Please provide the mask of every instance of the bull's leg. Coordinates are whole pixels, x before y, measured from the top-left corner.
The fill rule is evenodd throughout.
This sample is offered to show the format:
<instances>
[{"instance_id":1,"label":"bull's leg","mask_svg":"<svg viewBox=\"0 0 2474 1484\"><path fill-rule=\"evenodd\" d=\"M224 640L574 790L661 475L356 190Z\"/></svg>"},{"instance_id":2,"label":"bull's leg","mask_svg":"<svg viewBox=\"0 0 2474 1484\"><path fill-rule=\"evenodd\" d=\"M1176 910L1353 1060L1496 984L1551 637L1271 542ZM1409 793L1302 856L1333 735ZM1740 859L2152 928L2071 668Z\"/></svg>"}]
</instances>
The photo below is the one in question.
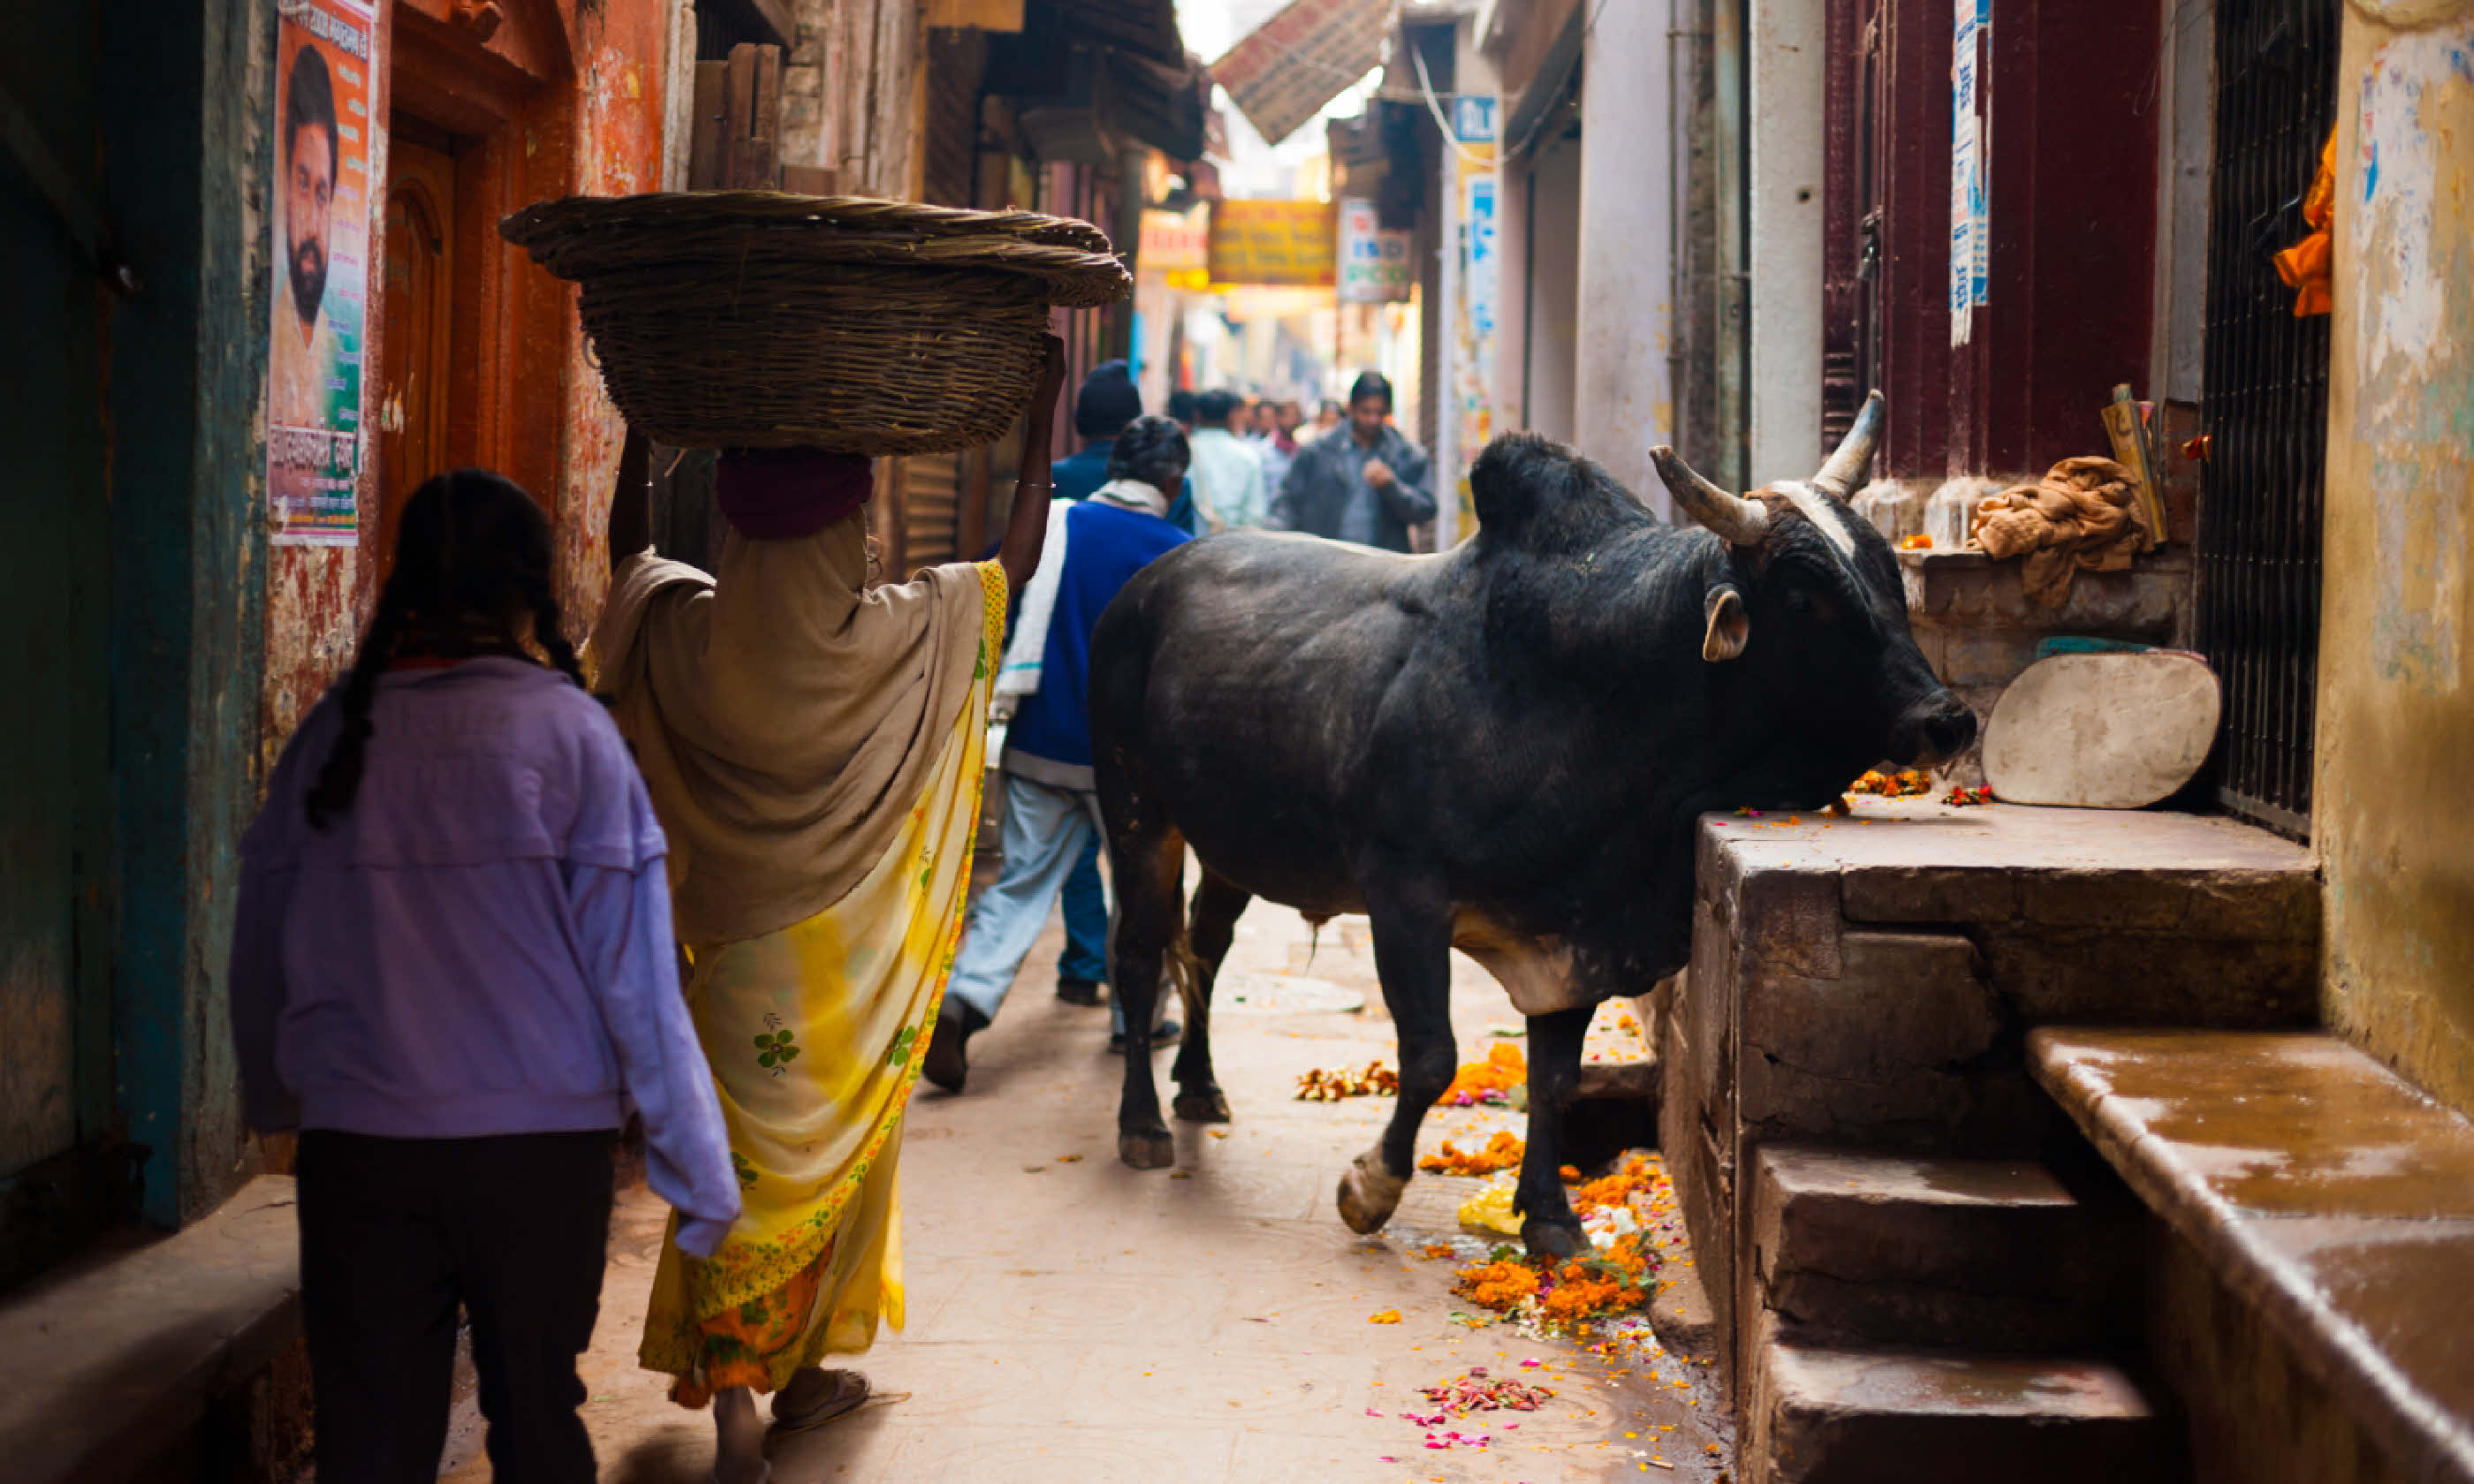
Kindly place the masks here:
<instances>
[{"instance_id":1,"label":"bull's leg","mask_svg":"<svg viewBox=\"0 0 2474 1484\"><path fill-rule=\"evenodd\" d=\"M1338 1194L1339 1212L1350 1230L1363 1233L1379 1230L1391 1216L1414 1172L1417 1138L1425 1113L1449 1086L1457 1068L1457 1051L1449 1012L1451 918L1447 893L1439 881L1386 879L1388 873L1375 870L1360 872L1369 903L1377 970L1387 1005L1395 1020L1399 1053L1399 1088L1394 1113L1378 1146L1358 1157L1342 1178Z\"/></svg>"},{"instance_id":2,"label":"bull's leg","mask_svg":"<svg viewBox=\"0 0 2474 1484\"><path fill-rule=\"evenodd\" d=\"M1249 894L1206 869L1193 901L1188 940L1194 956L1193 993L1186 1005L1186 1032L1172 1071L1178 1088L1173 1110L1181 1120L1200 1122L1227 1122L1231 1116L1229 1106L1215 1078L1210 1049L1211 1004L1219 972L1232 942L1234 923L1251 898Z\"/></svg>"},{"instance_id":3,"label":"bull's leg","mask_svg":"<svg viewBox=\"0 0 2474 1484\"><path fill-rule=\"evenodd\" d=\"M1110 981L1122 1003L1126 1040L1125 1069L1119 1114L1120 1161L1136 1169L1163 1168L1175 1162L1175 1144L1161 1116L1151 1053L1160 978L1166 955L1179 949L1181 879L1184 852L1182 837L1162 824L1113 832L1110 844L1112 873L1118 895L1110 946Z\"/></svg>"},{"instance_id":4,"label":"bull's leg","mask_svg":"<svg viewBox=\"0 0 2474 1484\"><path fill-rule=\"evenodd\" d=\"M1565 1126L1576 1093L1585 1035L1592 1017L1591 1006L1527 1017L1530 1058L1528 1067L1528 1134L1515 1198L1524 1218L1521 1234L1531 1256L1564 1257L1578 1253L1587 1242L1559 1174Z\"/></svg>"}]
</instances>

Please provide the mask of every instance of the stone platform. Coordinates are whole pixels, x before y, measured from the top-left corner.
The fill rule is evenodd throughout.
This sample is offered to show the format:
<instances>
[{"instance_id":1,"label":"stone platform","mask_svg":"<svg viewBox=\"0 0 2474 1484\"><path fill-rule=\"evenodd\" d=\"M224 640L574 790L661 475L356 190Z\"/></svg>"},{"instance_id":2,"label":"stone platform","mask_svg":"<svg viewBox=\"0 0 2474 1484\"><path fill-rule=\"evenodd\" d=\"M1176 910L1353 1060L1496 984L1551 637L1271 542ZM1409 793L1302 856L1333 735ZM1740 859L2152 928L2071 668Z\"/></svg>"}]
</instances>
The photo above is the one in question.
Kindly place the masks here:
<instances>
[{"instance_id":1,"label":"stone platform","mask_svg":"<svg viewBox=\"0 0 2474 1484\"><path fill-rule=\"evenodd\" d=\"M2315 867L2303 849L2226 820L2165 813L1982 806L1861 799L1853 817L1711 817L1701 824L1693 962L1661 1005L1661 1137L1714 1313L1721 1363L1745 1426L1789 1416L1759 1400L1764 1353L1785 1378L1819 1374L1793 1309L1855 1288L1798 1261L1820 1234L1781 1225L1779 1211L1820 1222L1830 1203L1758 1201L1763 1146L1803 1146L1867 1159L2016 1161L2023 1187L2059 1182L2100 1212L2124 1210L2117 1183L2029 1073L2027 1033L2040 1024L2300 1028L2315 1022L2319 916ZM1940 1300L1937 1290L1968 1286L1920 1260L1885 1319L1931 1319L1904 1336L1846 1311L1856 1344L1953 1345L1997 1337L1958 1320L2069 1303L2070 1294L2014 1294L2004 1307ZM1885 1251L1928 1254L1935 1202L1890 1201ZM2056 1218L2030 1200L1983 1219L2043 1224ZM2100 1356L2078 1352L2050 1356L2056 1365L2097 1364ZM2066 1327L2044 1326L2044 1339L2072 1340ZM1966 1431L1945 1419L1940 1436Z\"/></svg>"}]
</instances>

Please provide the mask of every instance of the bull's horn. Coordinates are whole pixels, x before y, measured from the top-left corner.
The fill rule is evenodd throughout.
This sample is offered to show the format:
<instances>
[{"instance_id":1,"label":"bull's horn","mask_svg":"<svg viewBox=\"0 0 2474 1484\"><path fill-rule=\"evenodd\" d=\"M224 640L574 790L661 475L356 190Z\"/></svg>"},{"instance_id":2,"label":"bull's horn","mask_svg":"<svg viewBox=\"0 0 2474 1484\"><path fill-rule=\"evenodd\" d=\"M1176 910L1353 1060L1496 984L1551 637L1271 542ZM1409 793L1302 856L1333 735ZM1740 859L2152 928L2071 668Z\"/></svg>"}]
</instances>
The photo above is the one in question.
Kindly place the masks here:
<instances>
[{"instance_id":1,"label":"bull's horn","mask_svg":"<svg viewBox=\"0 0 2474 1484\"><path fill-rule=\"evenodd\" d=\"M1654 465L1671 493L1700 524L1734 546L1756 544L1765 531L1769 517L1766 507L1717 488L1694 471L1667 445L1659 445L1650 450Z\"/></svg>"},{"instance_id":2,"label":"bull's horn","mask_svg":"<svg viewBox=\"0 0 2474 1484\"><path fill-rule=\"evenodd\" d=\"M1884 415L1884 399L1880 390L1873 390L1861 409L1848 434L1810 483L1843 499L1866 485Z\"/></svg>"}]
</instances>

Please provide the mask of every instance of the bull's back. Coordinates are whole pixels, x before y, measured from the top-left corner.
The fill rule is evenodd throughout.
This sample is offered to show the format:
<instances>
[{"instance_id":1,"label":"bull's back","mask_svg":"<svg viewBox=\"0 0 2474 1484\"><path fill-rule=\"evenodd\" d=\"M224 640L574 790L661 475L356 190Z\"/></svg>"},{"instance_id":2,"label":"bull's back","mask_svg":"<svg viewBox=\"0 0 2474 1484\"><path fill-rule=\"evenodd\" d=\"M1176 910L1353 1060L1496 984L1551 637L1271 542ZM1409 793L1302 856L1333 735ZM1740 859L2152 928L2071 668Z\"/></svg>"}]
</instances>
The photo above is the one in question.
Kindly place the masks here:
<instances>
[{"instance_id":1,"label":"bull's back","mask_svg":"<svg viewBox=\"0 0 2474 1484\"><path fill-rule=\"evenodd\" d=\"M1126 807L1161 811L1211 867L1250 892L1309 910L1350 910L1358 905L1347 867L1353 831L1377 781L1363 776L1380 710L1415 642L1411 611L1441 559L1403 557L1301 537L1237 532L1189 544L1152 563L1122 591L1100 621L1092 648L1092 720L1100 786L1113 817Z\"/></svg>"}]
</instances>

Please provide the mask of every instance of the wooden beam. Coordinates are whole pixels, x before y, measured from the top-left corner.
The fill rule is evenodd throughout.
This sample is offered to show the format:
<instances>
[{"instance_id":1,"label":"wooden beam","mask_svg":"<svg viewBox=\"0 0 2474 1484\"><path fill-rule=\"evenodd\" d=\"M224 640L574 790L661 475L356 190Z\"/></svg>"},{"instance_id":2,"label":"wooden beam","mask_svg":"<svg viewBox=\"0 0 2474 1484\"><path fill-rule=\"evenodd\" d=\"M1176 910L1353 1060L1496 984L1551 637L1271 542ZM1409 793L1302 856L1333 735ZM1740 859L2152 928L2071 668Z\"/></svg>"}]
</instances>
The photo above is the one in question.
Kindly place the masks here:
<instances>
[{"instance_id":1,"label":"wooden beam","mask_svg":"<svg viewBox=\"0 0 2474 1484\"><path fill-rule=\"evenodd\" d=\"M781 50L778 46L742 43L734 47L726 66L722 136L723 184L734 189L775 189L779 187L778 151L781 107Z\"/></svg>"},{"instance_id":2,"label":"wooden beam","mask_svg":"<svg viewBox=\"0 0 2474 1484\"><path fill-rule=\"evenodd\" d=\"M694 64L691 142L687 184L689 190L719 189L726 184L724 138L728 61L699 61Z\"/></svg>"},{"instance_id":3,"label":"wooden beam","mask_svg":"<svg viewBox=\"0 0 2474 1484\"><path fill-rule=\"evenodd\" d=\"M787 163L782 166L782 189L788 193L814 196L831 196L840 194L837 173L826 167Z\"/></svg>"},{"instance_id":4,"label":"wooden beam","mask_svg":"<svg viewBox=\"0 0 2474 1484\"><path fill-rule=\"evenodd\" d=\"M927 0L926 9L927 25L933 28L975 27L985 31L1019 33L1024 29L1025 0Z\"/></svg>"}]
</instances>

